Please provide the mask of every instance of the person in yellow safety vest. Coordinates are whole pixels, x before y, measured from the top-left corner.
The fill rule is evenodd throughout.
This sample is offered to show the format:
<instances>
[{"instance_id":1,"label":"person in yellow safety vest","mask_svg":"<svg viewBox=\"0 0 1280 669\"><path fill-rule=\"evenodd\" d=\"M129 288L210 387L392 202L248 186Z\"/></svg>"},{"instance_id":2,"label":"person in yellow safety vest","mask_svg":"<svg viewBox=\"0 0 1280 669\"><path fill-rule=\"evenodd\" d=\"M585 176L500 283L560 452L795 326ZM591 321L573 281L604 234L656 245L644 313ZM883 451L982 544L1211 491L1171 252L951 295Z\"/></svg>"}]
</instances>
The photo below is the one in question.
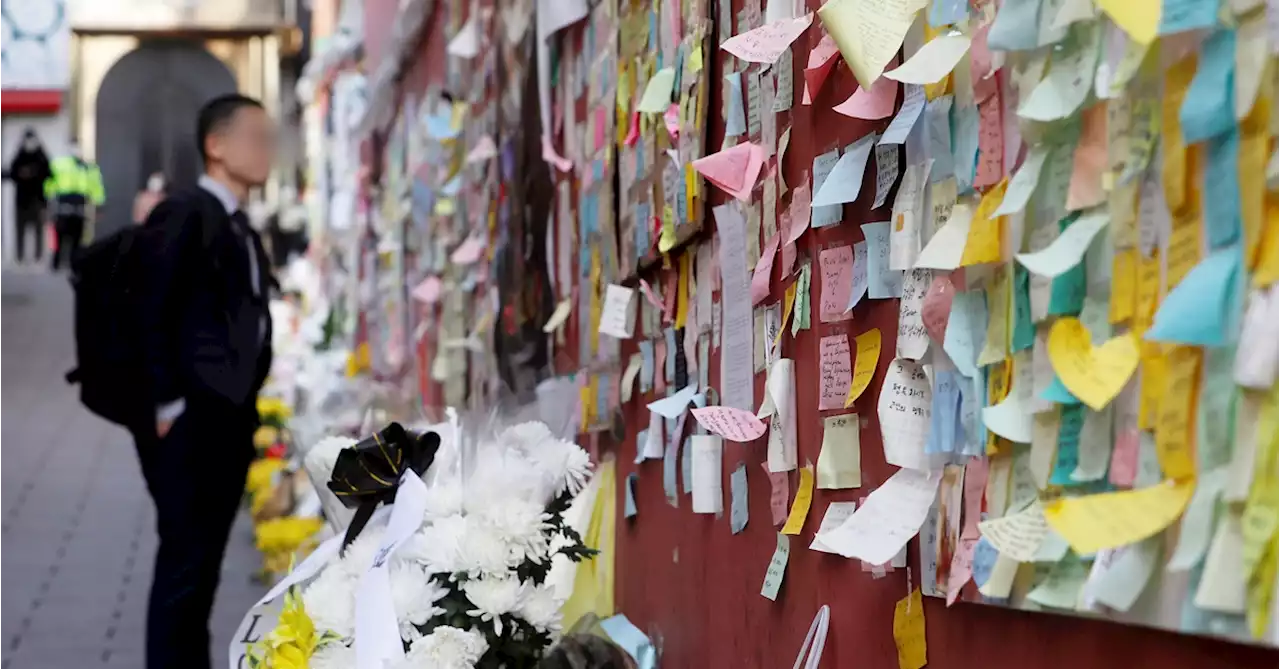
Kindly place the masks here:
<instances>
[{"instance_id":1,"label":"person in yellow safety vest","mask_svg":"<svg viewBox=\"0 0 1280 669\"><path fill-rule=\"evenodd\" d=\"M91 206L101 206L105 200L105 195L100 170L96 165L85 160L78 145L73 142L68 155L57 158L50 163L51 176L44 182L45 196L50 201L56 235L56 247L52 259L52 267L55 272L65 263L69 266L74 257L78 254Z\"/></svg>"}]
</instances>

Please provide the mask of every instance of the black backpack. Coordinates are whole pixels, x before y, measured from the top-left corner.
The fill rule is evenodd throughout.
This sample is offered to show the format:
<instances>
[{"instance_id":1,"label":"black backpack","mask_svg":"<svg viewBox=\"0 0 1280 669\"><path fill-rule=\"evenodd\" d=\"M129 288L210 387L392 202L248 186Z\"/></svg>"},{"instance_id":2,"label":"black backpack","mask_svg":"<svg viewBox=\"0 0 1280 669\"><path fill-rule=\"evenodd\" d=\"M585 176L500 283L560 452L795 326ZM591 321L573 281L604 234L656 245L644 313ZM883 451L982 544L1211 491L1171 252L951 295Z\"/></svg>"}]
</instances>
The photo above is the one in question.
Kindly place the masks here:
<instances>
[{"instance_id":1,"label":"black backpack","mask_svg":"<svg viewBox=\"0 0 1280 669\"><path fill-rule=\"evenodd\" d=\"M157 211L142 225L131 225L85 247L73 261L70 279L74 292L76 367L65 375L68 383L79 384L81 402L92 412L114 423L127 427L149 424L154 421L155 411L144 365L141 303L146 245L156 243L163 234L163 213ZM210 249L215 229L212 216L220 215L204 197L199 197L201 233L199 238L202 250Z\"/></svg>"}]
</instances>

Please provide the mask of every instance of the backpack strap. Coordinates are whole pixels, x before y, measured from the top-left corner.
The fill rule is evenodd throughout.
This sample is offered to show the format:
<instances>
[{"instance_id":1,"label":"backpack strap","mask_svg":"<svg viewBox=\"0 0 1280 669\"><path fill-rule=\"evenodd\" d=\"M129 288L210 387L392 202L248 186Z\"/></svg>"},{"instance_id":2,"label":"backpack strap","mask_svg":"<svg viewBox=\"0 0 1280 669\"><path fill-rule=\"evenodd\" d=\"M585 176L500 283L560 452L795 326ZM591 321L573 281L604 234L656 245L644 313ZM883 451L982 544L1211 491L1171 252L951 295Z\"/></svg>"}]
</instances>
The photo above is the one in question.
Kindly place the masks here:
<instances>
[{"instance_id":1,"label":"backpack strap","mask_svg":"<svg viewBox=\"0 0 1280 669\"><path fill-rule=\"evenodd\" d=\"M828 605L822 605L812 622L792 669L801 669L802 665L806 669L817 669L824 649L828 632L830 612ZM805 654L809 655L806 663Z\"/></svg>"}]
</instances>

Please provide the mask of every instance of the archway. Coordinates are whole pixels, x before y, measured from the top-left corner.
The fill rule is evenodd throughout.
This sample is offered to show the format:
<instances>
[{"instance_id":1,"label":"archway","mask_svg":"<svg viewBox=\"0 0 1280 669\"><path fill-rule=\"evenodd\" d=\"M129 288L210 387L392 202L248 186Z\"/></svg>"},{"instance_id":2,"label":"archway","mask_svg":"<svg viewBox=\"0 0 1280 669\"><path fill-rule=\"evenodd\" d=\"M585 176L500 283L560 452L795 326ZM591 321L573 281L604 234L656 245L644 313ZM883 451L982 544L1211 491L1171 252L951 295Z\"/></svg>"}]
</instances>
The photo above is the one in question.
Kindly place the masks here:
<instances>
[{"instance_id":1,"label":"archway","mask_svg":"<svg viewBox=\"0 0 1280 669\"><path fill-rule=\"evenodd\" d=\"M96 137L95 158L102 171L107 200L98 217L97 231L100 235L130 224L132 200L151 172L162 171L173 188L192 185L202 171L195 136L197 114L203 104L214 97L236 91L236 80L226 66L196 42L178 40L146 41L114 64L104 77L96 99Z\"/></svg>"}]
</instances>

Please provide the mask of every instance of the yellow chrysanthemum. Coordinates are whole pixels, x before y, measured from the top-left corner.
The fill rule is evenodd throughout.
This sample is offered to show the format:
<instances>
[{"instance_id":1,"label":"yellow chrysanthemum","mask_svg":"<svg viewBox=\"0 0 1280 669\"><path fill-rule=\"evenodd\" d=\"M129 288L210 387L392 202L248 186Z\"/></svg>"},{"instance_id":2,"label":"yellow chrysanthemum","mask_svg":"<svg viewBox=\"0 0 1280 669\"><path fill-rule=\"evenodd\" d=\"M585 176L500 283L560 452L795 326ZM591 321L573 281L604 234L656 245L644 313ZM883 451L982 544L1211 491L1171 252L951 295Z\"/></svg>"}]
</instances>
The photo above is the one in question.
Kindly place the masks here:
<instances>
[{"instance_id":1,"label":"yellow chrysanthemum","mask_svg":"<svg viewBox=\"0 0 1280 669\"><path fill-rule=\"evenodd\" d=\"M249 664L256 669L308 669L310 658L323 639L316 635L314 623L306 611L301 598L292 588L285 596L285 601L276 626L264 639L250 648L248 654Z\"/></svg>"},{"instance_id":2,"label":"yellow chrysanthemum","mask_svg":"<svg viewBox=\"0 0 1280 669\"><path fill-rule=\"evenodd\" d=\"M265 425L256 429L253 439L255 448L259 450L264 450L274 445L279 440L279 430L276 426Z\"/></svg>"},{"instance_id":3,"label":"yellow chrysanthemum","mask_svg":"<svg viewBox=\"0 0 1280 669\"><path fill-rule=\"evenodd\" d=\"M253 461L250 465L246 479L245 490L256 498L260 493L269 493L276 473L282 471L286 465L285 460L278 458L264 458Z\"/></svg>"},{"instance_id":4,"label":"yellow chrysanthemum","mask_svg":"<svg viewBox=\"0 0 1280 669\"><path fill-rule=\"evenodd\" d=\"M261 522L255 528L255 539L258 550L264 554L279 553L291 553L296 550L322 528L323 520L317 517L300 517L289 516Z\"/></svg>"}]
</instances>

